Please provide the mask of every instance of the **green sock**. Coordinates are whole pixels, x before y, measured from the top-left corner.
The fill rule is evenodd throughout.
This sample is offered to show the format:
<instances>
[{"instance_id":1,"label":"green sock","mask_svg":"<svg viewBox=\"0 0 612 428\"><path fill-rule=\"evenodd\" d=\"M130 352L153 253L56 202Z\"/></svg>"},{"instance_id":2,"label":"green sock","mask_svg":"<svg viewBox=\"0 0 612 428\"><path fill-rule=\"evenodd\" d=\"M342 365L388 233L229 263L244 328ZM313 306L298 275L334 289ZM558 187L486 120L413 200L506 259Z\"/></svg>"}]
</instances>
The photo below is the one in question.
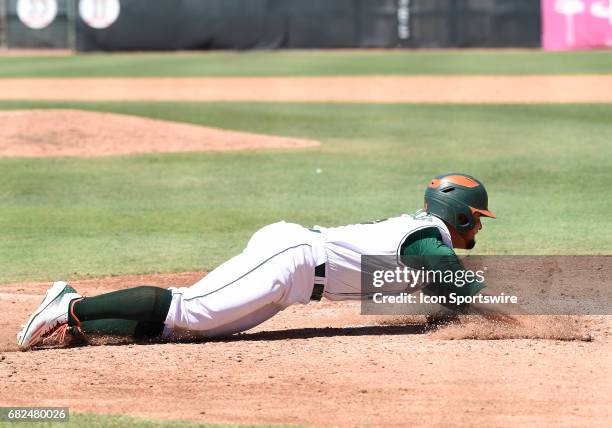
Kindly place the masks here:
<instances>
[{"instance_id":1,"label":"green sock","mask_svg":"<svg viewBox=\"0 0 612 428\"><path fill-rule=\"evenodd\" d=\"M87 297L73 304L72 311L69 315L69 325L77 325L77 320L81 322L108 319L117 319L158 323L164 323L172 300L172 292L166 289L152 286L140 286L91 297Z\"/></svg>"}]
</instances>

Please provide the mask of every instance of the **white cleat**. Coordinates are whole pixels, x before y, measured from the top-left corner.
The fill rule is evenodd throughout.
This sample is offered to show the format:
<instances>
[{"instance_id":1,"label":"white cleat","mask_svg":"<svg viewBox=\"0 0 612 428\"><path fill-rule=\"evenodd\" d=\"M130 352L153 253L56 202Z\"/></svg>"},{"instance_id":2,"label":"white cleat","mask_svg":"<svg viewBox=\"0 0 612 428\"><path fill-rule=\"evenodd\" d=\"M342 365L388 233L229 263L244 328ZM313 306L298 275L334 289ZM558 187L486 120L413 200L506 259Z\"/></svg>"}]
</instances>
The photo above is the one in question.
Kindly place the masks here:
<instances>
[{"instance_id":1,"label":"white cleat","mask_svg":"<svg viewBox=\"0 0 612 428\"><path fill-rule=\"evenodd\" d=\"M43 341L46 336L61 328L62 332L66 330L68 319L69 304L74 299L81 298L81 295L76 292L76 290L63 281L57 281L48 289L42 302L36 310L30 317L23 328L17 336L17 343L21 350L26 350Z\"/></svg>"}]
</instances>

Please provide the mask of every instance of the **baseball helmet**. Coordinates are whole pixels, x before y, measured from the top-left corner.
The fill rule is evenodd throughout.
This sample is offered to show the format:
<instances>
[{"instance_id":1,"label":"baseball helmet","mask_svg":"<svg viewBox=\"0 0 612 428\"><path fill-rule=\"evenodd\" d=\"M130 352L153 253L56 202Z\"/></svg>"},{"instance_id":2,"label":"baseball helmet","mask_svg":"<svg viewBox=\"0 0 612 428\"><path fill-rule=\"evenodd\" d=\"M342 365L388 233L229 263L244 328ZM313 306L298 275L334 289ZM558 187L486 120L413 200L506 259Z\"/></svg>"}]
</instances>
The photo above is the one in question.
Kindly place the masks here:
<instances>
[{"instance_id":1,"label":"baseball helmet","mask_svg":"<svg viewBox=\"0 0 612 428\"><path fill-rule=\"evenodd\" d=\"M458 173L448 173L436 177L430 181L424 195L425 201L425 210L429 213L444 220L459 231L464 232L472 229L476 224L474 213L478 212L483 216L494 218L497 217L488 210L488 196L484 185L478 180L466 174Z\"/></svg>"}]
</instances>

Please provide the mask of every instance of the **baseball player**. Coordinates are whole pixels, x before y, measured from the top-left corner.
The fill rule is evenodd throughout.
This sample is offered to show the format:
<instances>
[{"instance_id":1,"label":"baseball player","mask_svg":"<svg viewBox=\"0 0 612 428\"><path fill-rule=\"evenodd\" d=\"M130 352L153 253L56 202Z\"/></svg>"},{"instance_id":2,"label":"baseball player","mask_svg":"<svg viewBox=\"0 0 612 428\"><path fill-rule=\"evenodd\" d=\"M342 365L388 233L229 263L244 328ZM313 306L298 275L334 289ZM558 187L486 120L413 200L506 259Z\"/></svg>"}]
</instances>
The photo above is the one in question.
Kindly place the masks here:
<instances>
[{"instance_id":1,"label":"baseball player","mask_svg":"<svg viewBox=\"0 0 612 428\"><path fill-rule=\"evenodd\" d=\"M472 249L475 245L475 236L482 227L481 217L496 218L488 209L488 197L484 185L478 180L466 174L452 173L438 176L430 181L425 192L425 208L411 215L403 215L375 222L328 228L316 226L311 229L283 221L263 227L252 236L243 252L222 264L192 286L168 289L150 286L140 286L84 298L65 282L55 282L47 292L41 304L30 317L17 337L19 347L26 349L39 344L63 342L73 334L123 334L138 338L162 337L168 339L184 336L213 337L229 335L247 330L263 322L289 306L298 303L304 304L324 298L331 300L362 299L361 284L361 255L414 256L437 256L428 268L458 271L464 269L454 252L453 248ZM453 291L459 295L472 296L484 289L484 283L475 280L461 286L453 284L431 284L436 293ZM485 308L472 305L486 315L498 319L513 319L503 310L490 305Z\"/></svg>"}]
</instances>

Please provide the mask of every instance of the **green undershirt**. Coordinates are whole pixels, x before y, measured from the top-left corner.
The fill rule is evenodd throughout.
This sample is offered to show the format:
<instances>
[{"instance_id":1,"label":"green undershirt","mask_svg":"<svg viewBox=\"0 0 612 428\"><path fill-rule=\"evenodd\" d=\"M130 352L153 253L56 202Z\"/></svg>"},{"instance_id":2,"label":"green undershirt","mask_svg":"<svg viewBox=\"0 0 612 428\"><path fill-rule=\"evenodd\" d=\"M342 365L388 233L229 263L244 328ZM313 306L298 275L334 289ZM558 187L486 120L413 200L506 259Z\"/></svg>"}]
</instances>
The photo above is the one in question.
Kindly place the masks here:
<instances>
[{"instance_id":1,"label":"green undershirt","mask_svg":"<svg viewBox=\"0 0 612 428\"><path fill-rule=\"evenodd\" d=\"M431 271L440 271L444 272L449 271L466 271L464 267L452 249L444 243L439 229L435 227L429 227L418 231L409 236L402 246L401 251L401 255L406 256L418 257L422 262L424 268ZM433 295L444 295L448 297L451 293L463 296L473 296L485 287L485 283L475 280L460 286L452 282L442 282L429 284L422 290L424 294Z\"/></svg>"}]
</instances>

